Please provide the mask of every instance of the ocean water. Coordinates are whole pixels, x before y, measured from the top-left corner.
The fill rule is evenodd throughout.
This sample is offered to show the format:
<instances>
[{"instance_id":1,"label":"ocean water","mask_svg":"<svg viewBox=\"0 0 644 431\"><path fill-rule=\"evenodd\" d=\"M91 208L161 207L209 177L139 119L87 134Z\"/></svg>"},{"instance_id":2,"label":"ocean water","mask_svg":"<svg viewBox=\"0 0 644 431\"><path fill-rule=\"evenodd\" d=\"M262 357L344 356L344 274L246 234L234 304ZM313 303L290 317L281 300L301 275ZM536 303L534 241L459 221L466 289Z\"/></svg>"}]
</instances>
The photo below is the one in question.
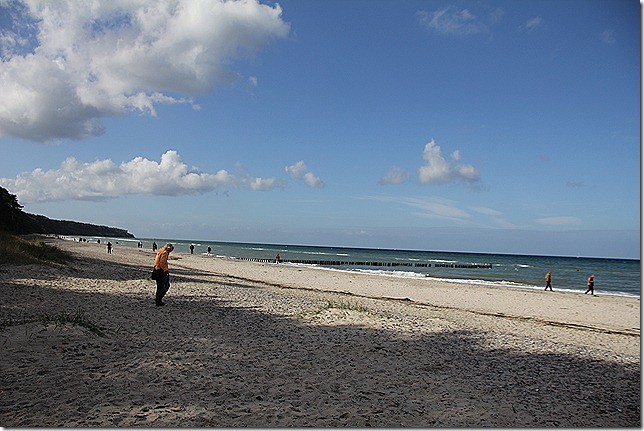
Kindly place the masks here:
<instances>
[{"instance_id":1,"label":"ocean water","mask_svg":"<svg viewBox=\"0 0 644 431\"><path fill-rule=\"evenodd\" d=\"M114 253L121 246L136 247L140 240L145 248L150 249L154 240L160 248L167 242L174 243L176 252L189 253L190 244L195 244L195 254L205 254L209 245L212 249L212 257L220 257L254 259L272 259L279 253L282 259L291 260L339 261L348 262L379 262L393 266L356 265L351 264L326 266L329 270L362 272L377 275L407 278L421 278L430 277L449 282L469 283L474 287L478 284L490 284L511 288L545 289L545 273L551 271L553 290L575 293L585 293L587 276L595 274L595 294L605 294L640 297L641 283L641 260L491 254L398 250L267 244L260 244L144 238L137 239L85 237L88 241L94 242L100 238L102 244L111 241L115 246ZM458 268L457 265L490 265L484 268ZM300 265L289 263L283 263L287 265Z\"/></svg>"}]
</instances>

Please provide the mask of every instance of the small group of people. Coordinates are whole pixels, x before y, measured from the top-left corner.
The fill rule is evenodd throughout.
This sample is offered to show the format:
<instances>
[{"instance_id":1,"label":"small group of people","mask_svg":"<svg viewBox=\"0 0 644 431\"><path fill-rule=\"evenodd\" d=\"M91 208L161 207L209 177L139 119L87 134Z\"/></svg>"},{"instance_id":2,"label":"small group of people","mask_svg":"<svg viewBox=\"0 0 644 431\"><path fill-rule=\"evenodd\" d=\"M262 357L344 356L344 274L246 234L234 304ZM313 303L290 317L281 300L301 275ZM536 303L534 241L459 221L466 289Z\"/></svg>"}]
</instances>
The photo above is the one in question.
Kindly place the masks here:
<instances>
[{"instance_id":1,"label":"small group of people","mask_svg":"<svg viewBox=\"0 0 644 431\"><path fill-rule=\"evenodd\" d=\"M192 254L194 254L195 246L196 245L192 244L189 247L191 255ZM212 250L211 246L208 246L207 249L207 254L210 255L212 251Z\"/></svg>"},{"instance_id":2,"label":"small group of people","mask_svg":"<svg viewBox=\"0 0 644 431\"><path fill-rule=\"evenodd\" d=\"M587 282L587 289L585 293L586 294L590 292L592 296L593 294L594 296L594 274L591 274L588 279ZM552 290L553 292L552 285L552 277L551 272L547 272L546 276L545 277L546 285L544 290L547 291L549 288L551 292Z\"/></svg>"}]
</instances>

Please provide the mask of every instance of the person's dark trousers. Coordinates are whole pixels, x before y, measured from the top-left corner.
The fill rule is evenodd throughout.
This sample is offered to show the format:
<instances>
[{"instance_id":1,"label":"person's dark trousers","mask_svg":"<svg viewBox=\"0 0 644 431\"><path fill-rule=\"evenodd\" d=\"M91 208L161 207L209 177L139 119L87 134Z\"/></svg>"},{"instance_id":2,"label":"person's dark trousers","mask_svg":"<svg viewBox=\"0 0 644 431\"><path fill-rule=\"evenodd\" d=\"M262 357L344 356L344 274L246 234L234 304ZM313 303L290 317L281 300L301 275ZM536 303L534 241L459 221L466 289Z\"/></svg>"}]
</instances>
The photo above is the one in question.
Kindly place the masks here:
<instances>
[{"instance_id":1,"label":"person's dark trousers","mask_svg":"<svg viewBox=\"0 0 644 431\"><path fill-rule=\"evenodd\" d=\"M170 285L169 278L169 273L164 272L162 276L156 280L157 285L156 294L156 305L160 305L163 304L162 300L165 295L169 289Z\"/></svg>"}]
</instances>

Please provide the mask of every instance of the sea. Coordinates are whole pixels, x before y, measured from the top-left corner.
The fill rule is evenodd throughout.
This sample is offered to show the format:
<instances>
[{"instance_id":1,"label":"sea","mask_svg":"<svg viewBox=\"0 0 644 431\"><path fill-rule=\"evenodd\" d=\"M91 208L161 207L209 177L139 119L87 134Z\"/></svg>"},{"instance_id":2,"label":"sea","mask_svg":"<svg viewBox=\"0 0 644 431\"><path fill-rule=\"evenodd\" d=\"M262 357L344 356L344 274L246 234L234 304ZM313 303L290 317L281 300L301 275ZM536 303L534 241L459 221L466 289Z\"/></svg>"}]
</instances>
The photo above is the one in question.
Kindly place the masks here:
<instances>
[{"instance_id":1,"label":"sea","mask_svg":"<svg viewBox=\"0 0 644 431\"><path fill-rule=\"evenodd\" d=\"M552 272L552 286L555 291L583 294L586 290L586 281L591 274L595 274L595 294L640 297L641 287L641 267L639 259L597 258L449 252L315 246L184 240L157 238L114 238L94 236L67 238L77 240L82 239L91 242L112 243L116 254L119 247L137 247L140 241L143 248L151 249L153 241L161 248L167 241L175 245L175 252L190 253L190 245L194 245L194 254L202 254L206 258L232 258L252 260L273 260L278 253L283 260L305 261L309 263L281 263L287 265L300 265L321 267L333 271L361 272L379 276L422 279L429 278L446 282L465 283L475 288L479 285L492 285L509 288L543 290L545 286L545 273ZM211 254L206 252L211 246Z\"/></svg>"}]
</instances>

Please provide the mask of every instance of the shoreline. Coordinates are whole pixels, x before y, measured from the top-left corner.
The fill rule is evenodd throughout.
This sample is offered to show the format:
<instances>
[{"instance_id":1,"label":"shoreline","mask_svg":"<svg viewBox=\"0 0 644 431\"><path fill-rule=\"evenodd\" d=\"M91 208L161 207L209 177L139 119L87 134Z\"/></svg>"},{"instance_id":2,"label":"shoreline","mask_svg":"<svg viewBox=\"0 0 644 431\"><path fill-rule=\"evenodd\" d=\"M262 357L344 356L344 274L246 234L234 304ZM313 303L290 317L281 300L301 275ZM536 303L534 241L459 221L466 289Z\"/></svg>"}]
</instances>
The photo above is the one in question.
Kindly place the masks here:
<instances>
[{"instance_id":1,"label":"shoreline","mask_svg":"<svg viewBox=\"0 0 644 431\"><path fill-rule=\"evenodd\" d=\"M529 254L511 253L504 253L464 251L432 250L391 248L338 246L334 245L294 244L266 243L243 242L233 241L200 240L169 238L143 237L111 237L79 235L59 235L72 241L73 240L80 237L89 238L100 238L122 240L131 242L140 241L146 241L150 242L158 240L165 242L188 244L194 244L198 246L218 244L223 243L228 244L251 245L258 245L274 247L301 247L328 248L344 250L390 251L395 252L402 252L423 253L427 252L438 253L447 253L466 254L486 256L492 256L497 255L511 257L542 257L565 258L588 259L611 260L620 261L624 260L629 261L640 261L640 258L612 256L614 257L588 256L566 255Z\"/></svg>"},{"instance_id":2,"label":"shoreline","mask_svg":"<svg viewBox=\"0 0 644 431\"><path fill-rule=\"evenodd\" d=\"M392 256L364 255L359 253L362 249L349 249L358 251L357 255L338 252L340 248L327 251L319 251L301 250L299 245L292 251L288 245L280 246L257 244L257 248L252 247L236 250L235 245L245 245L245 243L221 243L213 246L212 257L262 262L273 262L272 256L278 253L286 257L283 263L294 264L309 264L308 266L327 268L331 270L346 271L404 278L417 278L430 277L440 281L470 284L474 286L483 285L493 285L512 288L543 289L542 275L554 267L556 271L555 289L561 292L584 293L586 289L586 276L580 276L579 271L589 274L598 272L601 276L596 293L600 295L609 295L639 298L641 293L640 267L627 262L637 262L633 260L598 259L594 258L582 259L552 256L490 255L498 258L484 264L492 266L482 269L459 269L473 265L482 265L481 261L467 257L470 253L447 253L454 256L436 256L437 252L423 252L429 254L420 259L406 254L400 257ZM620 270L613 267L606 267L607 262L614 260L618 266L624 263L629 268L622 268L627 278L618 275ZM510 261L502 260L508 256L530 259L556 259L556 261ZM187 253L190 242L177 242L175 252ZM204 256L209 256L205 251L206 242L198 242L195 252ZM139 239L122 243L127 247L135 246ZM457 264L456 268L445 270L445 264ZM600 262L599 267L587 264L594 261ZM151 245L149 239L144 239L144 247ZM321 263L329 259L329 265Z\"/></svg>"},{"instance_id":3,"label":"shoreline","mask_svg":"<svg viewBox=\"0 0 644 431\"><path fill-rule=\"evenodd\" d=\"M102 245L45 239L74 254L77 260L68 267L0 267L0 345L4 346L0 383L0 425L7 427L127 427L278 427L282 426L427 427L640 427L640 299L604 295L594 296L468 285L335 272L314 268L220 259L173 252L170 259L171 285L164 307L154 307L154 283L149 277L154 256L151 250L122 247L108 255Z\"/></svg>"},{"instance_id":4,"label":"shoreline","mask_svg":"<svg viewBox=\"0 0 644 431\"><path fill-rule=\"evenodd\" d=\"M394 270L389 271L383 270L342 269L320 266L285 263L285 265L297 266L321 269L322 270L335 271L347 273L358 273L380 277L389 277L399 279L406 279L431 280L440 283L444 283L448 284L452 283L472 286L475 288L480 286L485 287L494 287L512 289L526 289L532 291L544 291L543 286L524 284L516 282L506 281L490 281L482 279L467 279L436 277L427 275L409 276L404 274L419 274L402 271L398 271L402 274L390 274L386 272L399 272ZM602 290L600 294L596 293L595 296L611 296L631 298L640 300L639 296L623 292L614 292ZM583 289L577 289L558 288L557 292L565 294L585 294ZM222 256L216 256L216 258L239 260L245 260L242 258L233 258Z\"/></svg>"},{"instance_id":5,"label":"shoreline","mask_svg":"<svg viewBox=\"0 0 644 431\"><path fill-rule=\"evenodd\" d=\"M203 269L214 268L228 275L237 276L243 280L270 284L275 286L347 294L374 299L395 299L425 305L493 315L531 319L565 325L576 325L598 330L615 331L631 335L640 335L639 298L605 294L591 296L564 291L546 292L542 290L524 289L483 283L474 285L466 282L436 280L432 277L414 278L390 277L359 272L337 270L332 268L252 262L236 259L216 259L212 266L207 259L199 259L198 255L178 253L181 259L191 259L190 264ZM300 280L302 271L309 271L305 281ZM312 289L308 285L312 283L318 287ZM569 315L568 310L574 310L574 316Z\"/></svg>"}]
</instances>

